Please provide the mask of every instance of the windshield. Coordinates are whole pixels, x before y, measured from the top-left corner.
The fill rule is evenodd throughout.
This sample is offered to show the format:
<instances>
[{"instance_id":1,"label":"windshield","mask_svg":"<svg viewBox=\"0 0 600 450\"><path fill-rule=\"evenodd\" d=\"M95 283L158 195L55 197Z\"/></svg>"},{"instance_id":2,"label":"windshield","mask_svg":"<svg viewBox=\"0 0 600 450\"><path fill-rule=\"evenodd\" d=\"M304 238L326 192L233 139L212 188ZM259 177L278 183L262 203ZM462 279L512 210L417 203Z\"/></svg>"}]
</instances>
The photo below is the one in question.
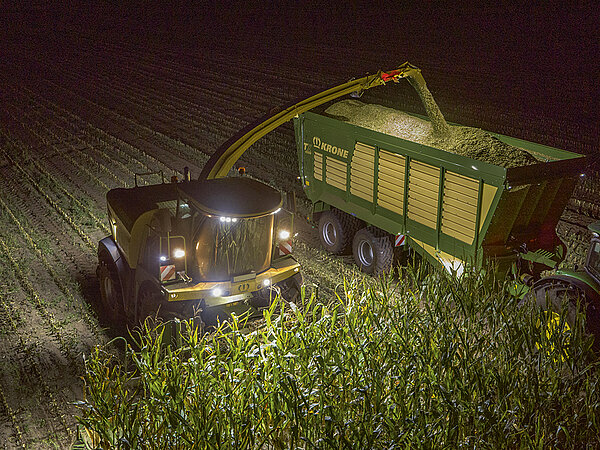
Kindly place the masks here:
<instances>
[{"instance_id":1,"label":"windshield","mask_svg":"<svg viewBox=\"0 0 600 450\"><path fill-rule=\"evenodd\" d=\"M205 217L198 226L195 238L195 255L199 279L207 281L222 281L229 280L234 276L254 272L258 273L267 269L270 265L272 244L273 214L261 217L245 219L218 217Z\"/></svg>"}]
</instances>

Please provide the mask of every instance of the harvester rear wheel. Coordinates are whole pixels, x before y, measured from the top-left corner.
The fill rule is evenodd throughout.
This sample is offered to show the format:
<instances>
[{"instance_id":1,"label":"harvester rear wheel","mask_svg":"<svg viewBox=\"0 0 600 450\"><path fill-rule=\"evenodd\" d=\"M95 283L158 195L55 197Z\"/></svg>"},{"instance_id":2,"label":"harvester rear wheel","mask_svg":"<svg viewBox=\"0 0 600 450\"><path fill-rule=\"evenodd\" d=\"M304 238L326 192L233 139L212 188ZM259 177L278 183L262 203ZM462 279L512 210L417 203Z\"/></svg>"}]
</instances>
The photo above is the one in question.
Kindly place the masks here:
<instances>
[{"instance_id":1,"label":"harvester rear wheel","mask_svg":"<svg viewBox=\"0 0 600 450\"><path fill-rule=\"evenodd\" d=\"M363 228L356 233L353 240L353 255L356 263L363 272L374 275L378 275L391 269L393 258L393 249L389 237L370 228Z\"/></svg>"},{"instance_id":2,"label":"harvester rear wheel","mask_svg":"<svg viewBox=\"0 0 600 450\"><path fill-rule=\"evenodd\" d=\"M339 255L348 252L352 243L353 236L363 225L361 221L352 216L340 211L334 209L322 212L319 222L319 236L322 246L331 253Z\"/></svg>"},{"instance_id":3,"label":"harvester rear wheel","mask_svg":"<svg viewBox=\"0 0 600 450\"><path fill-rule=\"evenodd\" d=\"M123 305L123 297L120 280L118 274L116 266L109 254L102 250L98 255L99 259L99 264L97 270L97 274L100 285L101 298L103 310L102 313L111 324L116 325L122 325L125 321L125 313Z\"/></svg>"}]
</instances>

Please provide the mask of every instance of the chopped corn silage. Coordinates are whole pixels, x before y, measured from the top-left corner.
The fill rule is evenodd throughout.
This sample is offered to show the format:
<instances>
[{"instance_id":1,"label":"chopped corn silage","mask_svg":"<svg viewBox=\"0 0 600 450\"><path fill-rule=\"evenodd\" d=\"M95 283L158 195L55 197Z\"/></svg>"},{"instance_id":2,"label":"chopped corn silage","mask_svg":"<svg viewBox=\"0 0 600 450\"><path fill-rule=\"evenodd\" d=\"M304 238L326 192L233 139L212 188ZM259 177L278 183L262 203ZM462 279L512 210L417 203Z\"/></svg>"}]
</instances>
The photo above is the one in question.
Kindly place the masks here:
<instances>
[{"instance_id":1,"label":"chopped corn silage","mask_svg":"<svg viewBox=\"0 0 600 450\"><path fill-rule=\"evenodd\" d=\"M507 167L515 167L533 164L537 162L536 158L523 149L506 144L490 134L478 128L462 126L450 126L448 133L442 135L434 132L431 122L410 115L401 111L376 104L369 104L356 100L343 100L330 106L325 112L328 115L355 125L418 143L500 166Z\"/></svg>"}]
</instances>

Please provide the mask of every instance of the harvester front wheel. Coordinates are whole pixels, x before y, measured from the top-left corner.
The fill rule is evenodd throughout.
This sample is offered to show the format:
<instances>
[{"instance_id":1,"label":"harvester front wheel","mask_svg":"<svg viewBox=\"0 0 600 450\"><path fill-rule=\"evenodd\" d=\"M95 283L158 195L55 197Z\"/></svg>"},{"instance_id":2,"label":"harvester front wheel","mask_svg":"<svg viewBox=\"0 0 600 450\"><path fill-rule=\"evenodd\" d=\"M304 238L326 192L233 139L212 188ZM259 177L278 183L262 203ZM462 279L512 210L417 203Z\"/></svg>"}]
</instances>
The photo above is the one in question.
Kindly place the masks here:
<instances>
[{"instance_id":1,"label":"harvester front wheel","mask_svg":"<svg viewBox=\"0 0 600 450\"><path fill-rule=\"evenodd\" d=\"M301 295L301 288L303 283L303 279L302 274L297 273L281 283L281 297L289 302L297 303L300 299Z\"/></svg>"},{"instance_id":2,"label":"harvester front wheel","mask_svg":"<svg viewBox=\"0 0 600 450\"><path fill-rule=\"evenodd\" d=\"M120 280L118 274L116 266L108 253L103 251L99 253L99 264L97 270L97 275L99 280L103 313L111 324L118 325L123 324L125 320L125 314L123 304L123 297Z\"/></svg>"},{"instance_id":3,"label":"harvester front wheel","mask_svg":"<svg viewBox=\"0 0 600 450\"><path fill-rule=\"evenodd\" d=\"M149 317L155 318L164 317L166 311L163 311L161 307L161 295L159 290L153 286L149 285L142 285L138 294L137 309L137 323L143 323Z\"/></svg>"},{"instance_id":4,"label":"harvester front wheel","mask_svg":"<svg viewBox=\"0 0 600 450\"><path fill-rule=\"evenodd\" d=\"M374 275L378 275L391 269L393 258L393 249L389 237L381 234L370 228L363 228L356 233L353 240L353 255L356 263L363 272Z\"/></svg>"}]
</instances>

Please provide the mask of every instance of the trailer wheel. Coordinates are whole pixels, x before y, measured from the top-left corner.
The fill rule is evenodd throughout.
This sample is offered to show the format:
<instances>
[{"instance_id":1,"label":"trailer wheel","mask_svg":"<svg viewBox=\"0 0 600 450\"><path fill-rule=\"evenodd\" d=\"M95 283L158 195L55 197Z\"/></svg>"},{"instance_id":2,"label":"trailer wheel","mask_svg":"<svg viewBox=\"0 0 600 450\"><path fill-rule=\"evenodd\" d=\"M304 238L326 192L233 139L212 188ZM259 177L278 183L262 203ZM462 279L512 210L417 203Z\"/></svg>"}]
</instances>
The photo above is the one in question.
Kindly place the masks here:
<instances>
[{"instance_id":1,"label":"trailer wheel","mask_svg":"<svg viewBox=\"0 0 600 450\"><path fill-rule=\"evenodd\" d=\"M331 253L339 255L347 252L350 248L354 234L362 226L362 222L352 216L337 210L330 210L322 212L319 222L319 236L322 246Z\"/></svg>"},{"instance_id":2,"label":"trailer wheel","mask_svg":"<svg viewBox=\"0 0 600 450\"><path fill-rule=\"evenodd\" d=\"M381 234L370 228L363 228L356 233L353 240L353 255L356 263L363 272L374 275L378 275L391 269L393 258L393 249L389 237Z\"/></svg>"},{"instance_id":3,"label":"trailer wheel","mask_svg":"<svg viewBox=\"0 0 600 450\"><path fill-rule=\"evenodd\" d=\"M100 284L101 300L103 309L102 313L111 324L118 325L122 325L125 321L125 313L123 305L123 297L120 280L116 266L109 254L105 251L100 251L98 256L99 260L99 264L97 268L97 274Z\"/></svg>"}]
</instances>

